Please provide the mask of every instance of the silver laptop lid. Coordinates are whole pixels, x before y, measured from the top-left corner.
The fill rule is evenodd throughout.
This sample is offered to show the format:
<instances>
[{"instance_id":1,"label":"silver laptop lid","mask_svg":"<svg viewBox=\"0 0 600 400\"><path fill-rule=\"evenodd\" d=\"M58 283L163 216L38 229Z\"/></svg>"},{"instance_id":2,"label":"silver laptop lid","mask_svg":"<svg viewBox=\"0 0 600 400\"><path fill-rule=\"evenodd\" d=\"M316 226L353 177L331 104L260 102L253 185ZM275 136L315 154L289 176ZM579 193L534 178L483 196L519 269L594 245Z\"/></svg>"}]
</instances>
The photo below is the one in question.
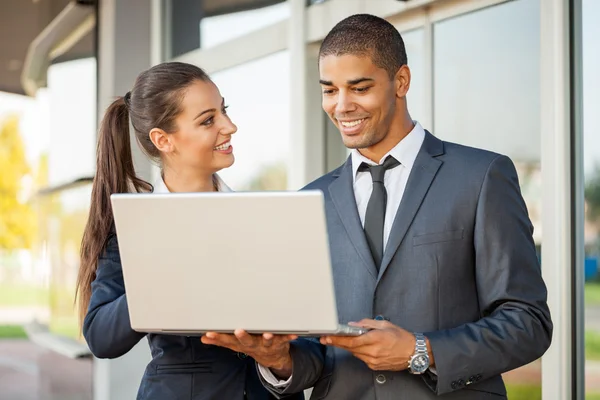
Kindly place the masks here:
<instances>
[{"instance_id":1,"label":"silver laptop lid","mask_svg":"<svg viewBox=\"0 0 600 400\"><path fill-rule=\"evenodd\" d=\"M295 192L148 194L114 194L112 201L132 328L139 331L173 331L182 332L231 331L240 327L252 332L321 332L336 331L338 324L322 193L318 191Z\"/></svg>"}]
</instances>

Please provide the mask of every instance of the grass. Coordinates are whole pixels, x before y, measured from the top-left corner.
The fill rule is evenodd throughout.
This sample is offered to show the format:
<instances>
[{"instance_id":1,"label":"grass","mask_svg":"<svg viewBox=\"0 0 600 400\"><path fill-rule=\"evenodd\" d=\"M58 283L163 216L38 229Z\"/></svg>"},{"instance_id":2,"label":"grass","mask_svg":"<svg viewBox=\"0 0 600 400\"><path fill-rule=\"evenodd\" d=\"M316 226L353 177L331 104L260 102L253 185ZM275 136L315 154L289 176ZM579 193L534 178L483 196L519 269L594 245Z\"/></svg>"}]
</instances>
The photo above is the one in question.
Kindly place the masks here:
<instances>
[{"instance_id":1,"label":"grass","mask_svg":"<svg viewBox=\"0 0 600 400\"><path fill-rule=\"evenodd\" d=\"M0 325L0 339L9 339L22 338L26 338L27 336L24 330L21 326L13 325Z\"/></svg>"},{"instance_id":2,"label":"grass","mask_svg":"<svg viewBox=\"0 0 600 400\"><path fill-rule=\"evenodd\" d=\"M542 394L540 385L524 385L520 384L514 385L508 384L506 385L507 391L507 396L508 400L542 400ZM585 393L585 400L600 400L600 393Z\"/></svg>"},{"instance_id":3,"label":"grass","mask_svg":"<svg viewBox=\"0 0 600 400\"><path fill-rule=\"evenodd\" d=\"M593 331L585 331L585 356L587 360L600 360L600 333Z\"/></svg>"},{"instance_id":4,"label":"grass","mask_svg":"<svg viewBox=\"0 0 600 400\"><path fill-rule=\"evenodd\" d=\"M48 290L43 288L32 285L18 285L0 284L0 307L39 306L48 304Z\"/></svg>"},{"instance_id":5,"label":"grass","mask_svg":"<svg viewBox=\"0 0 600 400\"><path fill-rule=\"evenodd\" d=\"M596 306L600 305L600 282L589 282L585 284L584 298L585 300L585 306Z\"/></svg>"},{"instance_id":6,"label":"grass","mask_svg":"<svg viewBox=\"0 0 600 400\"><path fill-rule=\"evenodd\" d=\"M49 329L53 333L70 337L76 339L80 337L79 329L75 305L73 304L74 294L74 287L63 287L51 286L50 288L31 285L21 284L13 285L5 283L0 283L0 309L4 307L34 307L38 306L50 308L51 316L49 323ZM0 338L9 337L24 337L24 333L18 333L23 330L14 326L1 327Z\"/></svg>"},{"instance_id":7,"label":"grass","mask_svg":"<svg viewBox=\"0 0 600 400\"><path fill-rule=\"evenodd\" d=\"M537 385L510 384L509 384L506 385L507 393L507 398L510 400L542 400L541 386Z\"/></svg>"}]
</instances>

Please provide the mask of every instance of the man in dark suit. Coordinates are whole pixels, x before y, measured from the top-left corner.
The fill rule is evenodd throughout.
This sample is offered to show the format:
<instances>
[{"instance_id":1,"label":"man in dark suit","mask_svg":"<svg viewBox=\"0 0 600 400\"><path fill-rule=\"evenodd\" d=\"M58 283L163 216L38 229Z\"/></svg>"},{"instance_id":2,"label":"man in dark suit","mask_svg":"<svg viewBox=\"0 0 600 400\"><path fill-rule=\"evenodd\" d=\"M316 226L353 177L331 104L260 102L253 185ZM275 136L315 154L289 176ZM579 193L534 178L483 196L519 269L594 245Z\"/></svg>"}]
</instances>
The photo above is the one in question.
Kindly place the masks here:
<instances>
[{"instance_id":1,"label":"man in dark suit","mask_svg":"<svg viewBox=\"0 0 600 400\"><path fill-rule=\"evenodd\" d=\"M319 59L320 81L323 91L323 108L341 133L345 146L354 150L344 165L305 187L323 191L340 322L352 322L372 329L361 337L323 337L319 342L302 339L287 344L285 339L254 337L238 331L236 337L213 336L212 342L252 354L259 364L265 386L280 398L314 386L311 399L425 400L444 394L447 399L489 399L507 396L501 374L540 358L551 344L552 324L546 301L547 295L532 237L533 229L520 190L516 171L509 157L439 140L410 117L406 99L411 77L403 41L397 30L385 20L369 15L354 15L338 23L322 42Z\"/></svg>"}]
</instances>

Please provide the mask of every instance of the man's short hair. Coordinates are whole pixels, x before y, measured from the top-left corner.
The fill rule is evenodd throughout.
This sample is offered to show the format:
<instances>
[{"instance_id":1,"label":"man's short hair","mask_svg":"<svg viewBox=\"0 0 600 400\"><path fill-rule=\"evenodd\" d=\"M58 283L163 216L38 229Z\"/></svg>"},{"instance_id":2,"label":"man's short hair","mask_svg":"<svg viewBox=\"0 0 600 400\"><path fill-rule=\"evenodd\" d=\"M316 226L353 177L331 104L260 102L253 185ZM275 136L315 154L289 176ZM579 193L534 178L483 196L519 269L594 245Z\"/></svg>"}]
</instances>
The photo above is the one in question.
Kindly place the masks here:
<instances>
[{"instance_id":1,"label":"man's short hair","mask_svg":"<svg viewBox=\"0 0 600 400\"><path fill-rule=\"evenodd\" d=\"M407 64L407 57L403 39L395 27L386 20L373 15L365 14L357 14L346 18L338 23L327 35L321 45L319 53L319 60L323 57L329 55L339 56L344 55L369 56L375 65L387 71L391 80L395 76L400 67Z\"/></svg>"}]
</instances>

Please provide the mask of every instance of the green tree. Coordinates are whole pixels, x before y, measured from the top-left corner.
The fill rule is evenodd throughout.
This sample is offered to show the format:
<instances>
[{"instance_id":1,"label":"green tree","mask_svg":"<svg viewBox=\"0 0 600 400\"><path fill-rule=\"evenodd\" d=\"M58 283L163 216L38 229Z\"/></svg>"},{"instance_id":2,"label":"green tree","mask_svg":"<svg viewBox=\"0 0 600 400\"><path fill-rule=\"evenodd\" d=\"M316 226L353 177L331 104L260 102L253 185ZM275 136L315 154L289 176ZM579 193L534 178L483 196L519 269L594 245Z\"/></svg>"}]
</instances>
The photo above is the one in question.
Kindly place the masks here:
<instances>
[{"instance_id":1,"label":"green tree","mask_svg":"<svg viewBox=\"0 0 600 400\"><path fill-rule=\"evenodd\" d=\"M24 189L23 185L25 177L29 175L30 169L25 154L24 144L19 131L19 119L15 116L9 116L0 128L0 250L9 251L19 249L30 249L35 232L35 216L32 208L27 199L23 199Z\"/></svg>"},{"instance_id":2,"label":"green tree","mask_svg":"<svg viewBox=\"0 0 600 400\"><path fill-rule=\"evenodd\" d=\"M47 187L49 182L49 160L48 153L42 153L39 157L35 174L34 178L35 186L37 190Z\"/></svg>"},{"instance_id":3,"label":"green tree","mask_svg":"<svg viewBox=\"0 0 600 400\"><path fill-rule=\"evenodd\" d=\"M600 223L600 166L596 166L590 177L587 181L585 187L585 200L587 204L587 217L590 222L596 223Z\"/></svg>"}]
</instances>

